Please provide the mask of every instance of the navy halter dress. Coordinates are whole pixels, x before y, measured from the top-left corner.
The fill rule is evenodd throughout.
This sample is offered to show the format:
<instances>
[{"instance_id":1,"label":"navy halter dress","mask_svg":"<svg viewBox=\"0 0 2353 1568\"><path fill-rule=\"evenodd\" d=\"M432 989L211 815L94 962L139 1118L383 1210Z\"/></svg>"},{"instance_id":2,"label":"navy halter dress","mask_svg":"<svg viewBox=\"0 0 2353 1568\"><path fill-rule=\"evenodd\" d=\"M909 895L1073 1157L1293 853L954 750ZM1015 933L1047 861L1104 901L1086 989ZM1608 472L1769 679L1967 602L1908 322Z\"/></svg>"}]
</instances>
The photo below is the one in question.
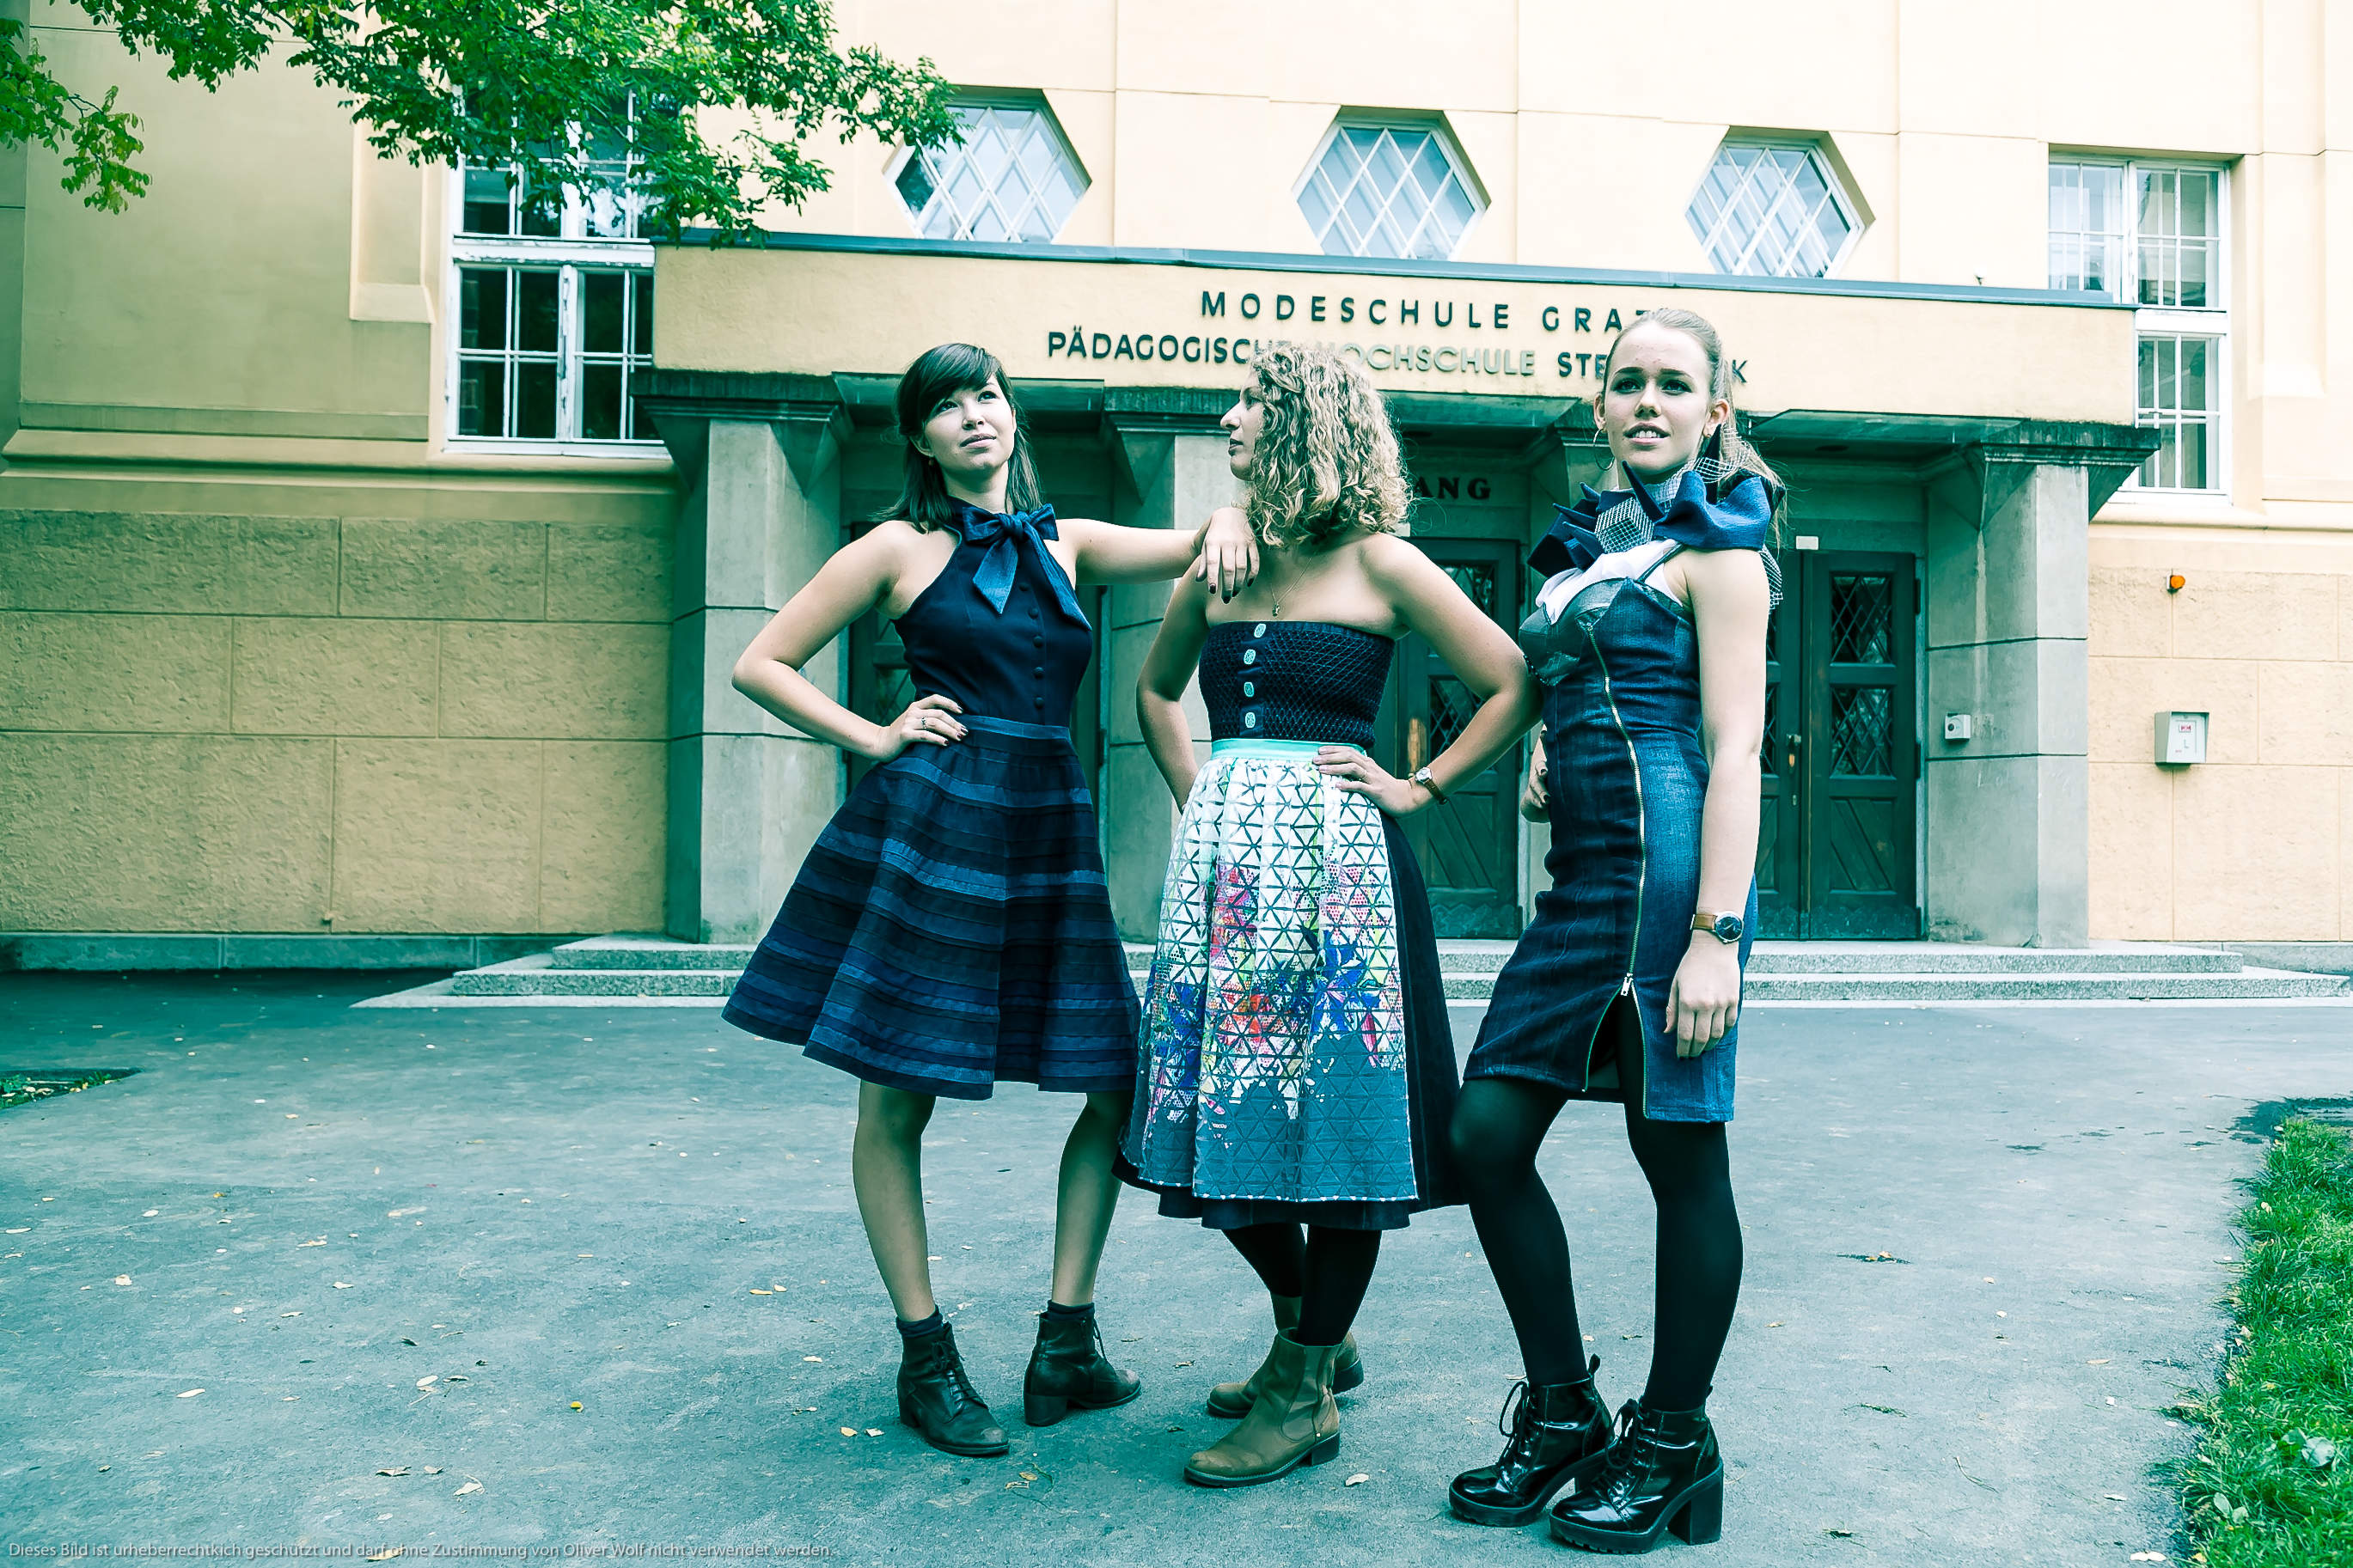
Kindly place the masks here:
<instances>
[{"instance_id":1,"label":"navy halter dress","mask_svg":"<svg viewBox=\"0 0 2353 1568\"><path fill-rule=\"evenodd\" d=\"M724 1010L726 1020L874 1083L934 1096L986 1100L998 1081L1021 1081L1056 1091L1126 1091L1134 1083L1138 1008L1111 910L1094 811L1066 725L1094 642L1065 573L1040 542L1056 536L1050 507L1008 517L954 503L961 542L944 569L896 622L916 691L953 699L968 735L945 746L917 743L867 773L821 834Z\"/></svg>"},{"instance_id":2,"label":"navy halter dress","mask_svg":"<svg viewBox=\"0 0 2353 1568\"><path fill-rule=\"evenodd\" d=\"M1772 493L1760 477L1735 474L1717 495L1696 471L1687 471L1662 501L1646 493L1586 490L1531 554L1530 566L1547 574L1578 572L1556 616L1541 603L1522 626L1520 642L1543 689L1551 844L1546 864L1553 882L1499 978L1463 1077L1531 1079L1588 1100L1624 1100L1615 1055L1596 1056L1608 1007L1630 987L1643 1037L1644 1116L1656 1121L1720 1122L1733 1119L1737 1026L1698 1058L1679 1058L1665 1008L1670 986L1689 943L1699 889L1702 811L1709 771L1702 740L1697 636L1688 610L1648 580L1676 550L1762 549L1771 519ZM1743 921L1754 932L1757 906L1752 880ZM1745 973L1751 940L1744 933L1738 957Z\"/></svg>"}]
</instances>

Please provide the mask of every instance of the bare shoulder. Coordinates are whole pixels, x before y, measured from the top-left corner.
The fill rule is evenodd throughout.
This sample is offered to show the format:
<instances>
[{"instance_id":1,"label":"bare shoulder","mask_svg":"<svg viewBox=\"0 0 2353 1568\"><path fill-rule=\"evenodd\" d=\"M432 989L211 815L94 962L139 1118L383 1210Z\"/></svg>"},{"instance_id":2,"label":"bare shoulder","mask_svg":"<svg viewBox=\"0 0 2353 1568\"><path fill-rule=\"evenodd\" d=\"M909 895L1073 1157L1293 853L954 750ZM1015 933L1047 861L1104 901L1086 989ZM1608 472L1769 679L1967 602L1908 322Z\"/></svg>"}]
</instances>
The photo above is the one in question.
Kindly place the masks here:
<instances>
[{"instance_id":1,"label":"bare shoulder","mask_svg":"<svg viewBox=\"0 0 2353 1568\"><path fill-rule=\"evenodd\" d=\"M1427 555L1406 536L1391 533L1366 533L1345 547L1353 551L1370 581L1385 588L1396 588L1424 578L1437 570Z\"/></svg>"},{"instance_id":2,"label":"bare shoulder","mask_svg":"<svg viewBox=\"0 0 2353 1568\"><path fill-rule=\"evenodd\" d=\"M1767 583L1767 572L1761 553L1757 550L1737 548L1715 550L1685 550L1678 552L1685 579L1700 591L1738 592L1749 584L1762 591Z\"/></svg>"}]
</instances>

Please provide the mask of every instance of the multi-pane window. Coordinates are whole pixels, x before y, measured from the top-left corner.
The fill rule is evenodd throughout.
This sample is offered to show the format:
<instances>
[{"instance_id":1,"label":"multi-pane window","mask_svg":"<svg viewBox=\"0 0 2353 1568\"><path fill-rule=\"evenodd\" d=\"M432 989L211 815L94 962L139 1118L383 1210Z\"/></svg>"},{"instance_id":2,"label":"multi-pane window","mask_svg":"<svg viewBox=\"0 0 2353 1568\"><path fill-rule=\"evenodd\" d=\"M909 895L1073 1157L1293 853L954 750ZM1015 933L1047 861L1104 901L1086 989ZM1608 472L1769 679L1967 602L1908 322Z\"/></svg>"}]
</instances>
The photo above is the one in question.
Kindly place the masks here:
<instances>
[{"instance_id":1,"label":"multi-pane window","mask_svg":"<svg viewBox=\"0 0 2353 1568\"><path fill-rule=\"evenodd\" d=\"M2219 344L2214 338L2143 333L2138 340L2137 424L2158 428L2164 442L2137 472L2138 483L2150 488L2196 490L2215 488L2215 477L2211 473L2216 416L2212 372Z\"/></svg>"},{"instance_id":2,"label":"multi-pane window","mask_svg":"<svg viewBox=\"0 0 2353 1568\"><path fill-rule=\"evenodd\" d=\"M2222 267L2223 171L2214 166L2147 161L2067 159L2050 164L2049 280L2052 288L2087 291L2137 306L2137 422L2160 430L2164 442L2136 474L2134 484L2146 489L2211 491L2223 488L2223 384L2230 326Z\"/></svg>"},{"instance_id":3,"label":"multi-pane window","mask_svg":"<svg viewBox=\"0 0 2353 1568\"><path fill-rule=\"evenodd\" d=\"M635 405L633 383L651 364L653 316L651 248L640 236L640 203L633 191L532 190L506 168L466 166L458 171L459 207L452 251L450 434L459 440L549 443L651 443L659 437ZM626 146L586 148L592 168L626 177L633 163Z\"/></svg>"},{"instance_id":4,"label":"multi-pane window","mask_svg":"<svg viewBox=\"0 0 2353 1568\"><path fill-rule=\"evenodd\" d=\"M953 106L960 134L955 143L912 151L904 157L894 184L919 233L932 238L1051 243L1090 182L1045 105L967 101Z\"/></svg>"},{"instance_id":5,"label":"multi-pane window","mask_svg":"<svg viewBox=\"0 0 2353 1568\"><path fill-rule=\"evenodd\" d=\"M1298 205L1325 254L1428 259L1451 258L1482 207L1465 171L1443 136L1434 127L1344 123L1335 125L1297 191Z\"/></svg>"},{"instance_id":6,"label":"multi-pane window","mask_svg":"<svg viewBox=\"0 0 2353 1568\"><path fill-rule=\"evenodd\" d=\"M1687 219L1715 269L1725 273L1794 277L1826 277L1844 253L1861 226L1846 195L1818 149L1809 144L1726 141L1721 146L1686 211Z\"/></svg>"}]
</instances>

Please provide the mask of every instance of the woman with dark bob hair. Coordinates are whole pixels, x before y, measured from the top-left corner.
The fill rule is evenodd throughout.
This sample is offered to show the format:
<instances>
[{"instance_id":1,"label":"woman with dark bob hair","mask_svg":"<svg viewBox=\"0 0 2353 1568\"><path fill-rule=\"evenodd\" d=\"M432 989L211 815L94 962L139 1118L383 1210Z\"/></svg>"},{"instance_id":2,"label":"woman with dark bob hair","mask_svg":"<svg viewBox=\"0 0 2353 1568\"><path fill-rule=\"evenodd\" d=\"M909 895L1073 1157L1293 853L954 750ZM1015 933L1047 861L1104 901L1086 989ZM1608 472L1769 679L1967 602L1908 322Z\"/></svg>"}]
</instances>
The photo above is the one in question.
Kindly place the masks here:
<instances>
[{"instance_id":1,"label":"woman with dark bob hair","mask_svg":"<svg viewBox=\"0 0 2353 1568\"><path fill-rule=\"evenodd\" d=\"M1187 571L1230 594L1255 570L1256 546L1239 521L1185 533L1057 518L1042 500L1017 405L997 358L967 343L932 348L906 371L896 395L897 430L907 445L903 493L884 520L837 552L755 637L733 668L734 686L787 724L875 762L818 837L723 1014L740 1028L792 1044L861 1079L851 1165L860 1214L899 1323L901 1416L934 1447L957 1455L1001 1455L1008 1441L968 1377L930 1286L920 1141L938 1097L985 1100L1002 1080L1085 1096L1060 1160L1052 1283L1024 1383L1024 1415L1033 1426L1134 1398L1141 1383L1105 1357L1092 1307L1094 1279L1119 1187L1112 1166L1134 1077L1136 1005L1108 900L1094 812L1066 725L1095 641L1074 584L1168 580ZM918 698L880 725L848 710L800 673L808 660L870 609L896 623Z\"/></svg>"},{"instance_id":2,"label":"woman with dark bob hair","mask_svg":"<svg viewBox=\"0 0 2353 1568\"><path fill-rule=\"evenodd\" d=\"M1261 575L1229 604L1188 580L1175 592L1139 683L1138 710L1147 744L1183 811L1163 893L1133 1114L1121 1173L1160 1194L1160 1211L1223 1231L1269 1289L1277 1331L1266 1359L1249 1378L1211 1390L1208 1409L1240 1424L1185 1466L1187 1479L1210 1488L1263 1483L1337 1453L1340 1418L1333 1395L1364 1379L1350 1326L1370 1282L1383 1231L1406 1226L1411 1214L1461 1201L1445 1160L1444 1134L1455 1089L1454 1058L1430 900L1398 819L1434 807L1495 762L1535 720L1534 683L1511 638L1403 534L1408 501L1398 446L1378 394L1362 368L1324 349L1266 348L1224 424L1246 503L1215 518L1247 521L1261 544ZM1455 741L1409 778L1391 777L1367 755L1397 639L1410 632L1425 637L1481 703ZM1181 698L1197 669L1214 741L1208 760L1198 761Z\"/></svg>"}]
</instances>

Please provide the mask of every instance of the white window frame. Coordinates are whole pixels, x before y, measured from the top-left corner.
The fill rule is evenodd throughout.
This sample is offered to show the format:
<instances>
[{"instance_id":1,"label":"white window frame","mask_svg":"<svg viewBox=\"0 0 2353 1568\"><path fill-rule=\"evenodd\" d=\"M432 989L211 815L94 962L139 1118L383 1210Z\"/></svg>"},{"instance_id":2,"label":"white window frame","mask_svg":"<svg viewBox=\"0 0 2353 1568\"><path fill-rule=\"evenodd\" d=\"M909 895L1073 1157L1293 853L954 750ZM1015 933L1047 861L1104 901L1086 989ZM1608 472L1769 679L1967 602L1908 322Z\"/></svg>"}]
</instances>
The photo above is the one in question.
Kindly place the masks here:
<instances>
[{"instance_id":1,"label":"white window frame","mask_svg":"<svg viewBox=\"0 0 2353 1568\"><path fill-rule=\"evenodd\" d=\"M657 437L609 440L561 436L552 438L459 435L459 399L461 383L461 270L468 267L518 267L558 270L557 375L557 430L577 429L584 349L575 339L581 314L581 270L652 272L653 244L642 238L591 238L579 235L586 205L575 191L563 193L562 237L473 235L464 231L464 169L446 169L450 253L445 270L441 316L447 339L443 357L444 449L454 453L667 461L667 448Z\"/></svg>"},{"instance_id":2,"label":"white window frame","mask_svg":"<svg viewBox=\"0 0 2353 1568\"><path fill-rule=\"evenodd\" d=\"M1847 233L1820 276L1825 279L1839 276L1867 227L1854 195L1819 139L1802 136L1767 136L1726 135L1711 151L1706 163L1687 195L1681 210L1688 228L1692 226L1692 212L1712 173L1717 159L1728 146L1800 151L1813 163L1834 205L1847 224ZM1707 234L1694 227L1694 239L1704 261L1714 271ZM1800 277L1807 276L1778 273L1756 274L1715 271L1717 277Z\"/></svg>"},{"instance_id":3,"label":"white window frame","mask_svg":"<svg viewBox=\"0 0 2353 1568\"><path fill-rule=\"evenodd\" d=\"M1039 114L1056 137L1082 184L1071 212L1058 224L1054 236L1047 241L1016 240L997 243L1030 244L1059 243L1062 231L1095 183L1049 101L1043 98L1000 93L955 93L950 100L953 106L1030 111ZM902 145L883 171L893 205L902 217L911 237L928 238L918 226L921 215L910 209L897 184L909 162L920 155L920 149Z\"/></svg>"},{"instance_id":4,"label":"white window frame","mask_svg":"<svg viewBox=\"0 0 2353 1568\"><path fill-rule=\"evenodd\" d=\"M1358 114L1335 117L1320 138L1290 190L1293 209L1306 222L1306 215L1299 205L1300 196L1322 165L1335 141L1349 129L1430 134L1473 204L1473 211L1445 259L1452 260L1461 254L1493 205L1444 119L1394 115ZM1356 259L1386 259L1356 253L1333 253L1322 249L1323 236L1315 235L1316 255L1345 255Z\"/></svg>"},{"instance_id":5,"label":"white window frame","mask_svg":"<svg viewBox=\"0 0 2353 1568\"><path fill-rule=\"evenodd\" d=\"M2138 421L2139 348L2143 337L2200 337L2211 341L2208 374L2211 412L2207 425L2212 436L2207 469L2210 484L2197 489L2145 485L2138 467L2126 479L2123 492L2156 497L2227 500L2232 492L2231 476L2233 394L2231 366L2232 263L2229 219L2232 170L2227 163L2191 158L2132 158L2052 152L2047 163L2108 167L2122 170L2126 224L2116 294L2103 296L2134 306L2135 355L2132 369L2136 417ZM2141 279L2137 173L2144 169L2196 171L2215 175L2214 231L2208 295L2207 307L2145 306L2137 304ZM2048 252L2048 174L2045 171L2046 257Z\"/></svg>"}]
</instances>

